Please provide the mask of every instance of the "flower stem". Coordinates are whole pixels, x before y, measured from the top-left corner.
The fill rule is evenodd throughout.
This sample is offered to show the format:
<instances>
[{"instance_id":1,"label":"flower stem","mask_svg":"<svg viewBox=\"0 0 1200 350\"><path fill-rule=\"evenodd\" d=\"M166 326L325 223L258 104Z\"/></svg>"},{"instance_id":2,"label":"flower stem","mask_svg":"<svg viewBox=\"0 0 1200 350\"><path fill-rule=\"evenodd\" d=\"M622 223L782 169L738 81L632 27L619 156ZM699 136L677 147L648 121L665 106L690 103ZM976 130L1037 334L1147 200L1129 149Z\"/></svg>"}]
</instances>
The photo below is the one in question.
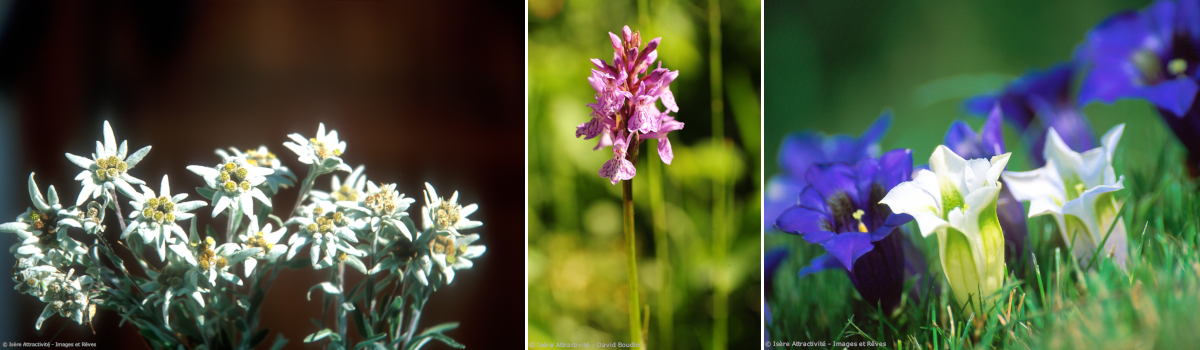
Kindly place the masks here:
<instances>
[{"instance_id":1,"label":"flower stem","mask_svg":"<svg viewBox=\"0 0 1200 350\"><path fill-rule=\"evenodd\" d=\"M299 209L306 196L311 189L317 175L316 176L317 165L311 165L308 173L302 184L300 191L297 195L297 198L292 211L289 212L289 217L295 216L295 214Z\"/></svg>"},{"instance_id":2,"label":"flower stem","mask_svg":"<svg viewBox=\"0 0 1200 350\"><path fill-rule=\"evenodd\" d=\"M629 291L629 313L631 342L641 344L642 336L637 268L634 223L634 213L632 183L632 179L622 180L622 207L626 248L626 256ZM635 140L628 155L631 162L636 163L638 147L641 143Z\"/></svg>"},{"instance_id":3,"label":"flower stem","mask_svg":"<svg viewBox=\"0 0 1200 350\"><path fill-rule=\"evenodd\" d=\"M112 201L113 209L116 214L118 218L119 225L123 233L126 228L126 224L124 220L123 215L121 212L119 202L117 199L117 192L114 190L110 190Z\"/></svg>"},{"instance_id":4,"label":"flower stem","mask_svg":"<svg viewBox=\"0 0 1200 350\"><path fill-rule=\"evenodd\" d=\"M346 324L346 311L343 306L345 293L344 286L344 262L339 262L337 272L337 281L339 293L337 297L337 304L336 304L338 319L338 333L344 343L348 341L346 334L347 329Z\"/></svg>"},{"instance_id":5,"label":"flower stem","mask_svg":"<svg viewBox=\"0 0 1200 350\"><path fill-rule=\"evenodd\" d=\"M727 185L723 170L714 173L713 186L713 205L712 220L714 268L712 272L714 288L713 305L714 325L712 349L722 350L727 348L728 296L728 282L725 273L727 245ZM713 142L722 149L716 162L723 165L727 162L723 148L728 147L725 141L724 130L722 56L721 13L719 0L708 0L709 16L708 20L710 41L709 46L710 78Z\"/></svg>"},{"instance_id":6,"label":"flower stem","mask_svg":"<svg viewBox=\"0 0 1200 350\"><path fill-rule=\"evenodd\" d=\"M409 329L405 335L405 339L401 348L407 348L410 341L415 333L423 308L429 297L429 292L426 290L418 292L421 294L421 299L419 303L414 304L413 313L409 322Z\"/></svg>"},{"instance_id":7,"label":"flower stem","mask_svg":"<svg viewBox=\"0 0 1200 350\"><path fill-rule=\"evenodd\" d=\"M669 243L665 219L662 177L662 163L650 159L647 164L648 174L648 180L654 239L656 254L655 253L658 277L660 285L657 299L658 307L658 323L659 331L657 347L663 349L673 349L673 310L670 261L669 256Z\"/></svg>"}]
</instances>

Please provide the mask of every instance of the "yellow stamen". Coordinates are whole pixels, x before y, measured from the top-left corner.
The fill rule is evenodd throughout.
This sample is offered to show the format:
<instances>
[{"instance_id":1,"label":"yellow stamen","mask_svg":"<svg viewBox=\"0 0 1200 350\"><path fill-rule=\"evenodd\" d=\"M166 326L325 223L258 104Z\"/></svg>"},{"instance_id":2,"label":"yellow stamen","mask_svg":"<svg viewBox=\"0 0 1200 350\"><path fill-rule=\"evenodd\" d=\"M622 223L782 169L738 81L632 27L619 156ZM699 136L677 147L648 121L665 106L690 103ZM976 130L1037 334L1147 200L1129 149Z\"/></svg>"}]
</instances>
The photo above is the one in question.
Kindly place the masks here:
<instances>
[{"instance_id":1,"label":"yellow stamen","mask_svg":"<svg viewBox=\"0 0 1200 350\"><path fill-rule=\"evenodd\" d=\"M858 226L859 233L860 232L868 232L867 228L866 227L862 222L862 218L865 213L863 210L860 209L855 212L852 215L855 220L859 221Z\"/></svg>"}]
</instances>

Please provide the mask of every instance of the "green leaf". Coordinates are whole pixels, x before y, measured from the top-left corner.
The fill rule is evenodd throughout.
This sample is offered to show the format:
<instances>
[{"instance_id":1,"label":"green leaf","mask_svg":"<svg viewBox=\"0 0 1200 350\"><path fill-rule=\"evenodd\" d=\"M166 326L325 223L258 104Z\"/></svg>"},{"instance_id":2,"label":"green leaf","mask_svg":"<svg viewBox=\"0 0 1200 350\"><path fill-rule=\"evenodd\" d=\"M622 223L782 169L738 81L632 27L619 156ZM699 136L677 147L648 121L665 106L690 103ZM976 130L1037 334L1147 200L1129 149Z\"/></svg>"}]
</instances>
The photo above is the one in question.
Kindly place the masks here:
<instances>
[{"instance_id":1,"label":"green leaf","mask_svg":"<svg viewBox=\"0 0 1200 350\"><path fill-rule=\"evenodd\" d=\"M201 196L209 200L210 201L212 201L213 197L215 194L215 190L205 187L197 187L196 190Z\"/></svg>"},{"instance_id":2,"label":"green leaf","mask_svg":"<svg viewBox=\"0 0 1200 350\"><path fill-rule=\"evenodd\" d=\"M417 349L430 339L435 339L440 341L451 347L462 349L466 346L457 342L451 338L440 333L433 333L431 334L424 334L413 338L406 348L410 350Z\"/></svg>"},{"instance_id":3,"label":"green leaf","mask_svg":"<svg viewBox=\"0 0 1200 350\"><path fill-rule=\"evenodd\" d=\"M259 345L265 339L269 332L269 328L263 328L252 335L249 339L249 347L253 348Z\"/></svg>"},{"instance_id":4,"label":"green leaf","mask_svg":"<svg viewBox=\"0 0 1200 350\"><path fill-rule=\"evenodd\" d=\"M370 338L365 339L357 344L353 349L361 349L373 345L377 344L376 343L385 339L387 335L385 332Z\"/></svg>"},{"instance_id":5,"label":"green leaf","mask_svg":"<svg viewBox=\"0 0 1200 350\"><path fill-rule=\"evenodd\" d=\"M282 334L278 334L276 339L273 343L270 349L271 350L278 350L282 348L287 344L288 340L284 338Z\"/></svg>"},{"instance_id":6,"label":"green leaf","mask_svg":"<svg viewBox=\"0 0 1200 350\"><path fill-rule=\"evenodd\" d=\"M352 313L355 322L356 328L361 338L365 339L369 338L373 336L373 330L369 326L365 316L361 310L356 309Z\"/></svg>"},{"instance_id":7,"label":"green leaf","mask_svg":"<svg viewBox=\"0 0 1200 350\"><path fill-rule=\"evenodd\" d=\"M332 331L331 329L325 328L313 334L311 334L305 338L305 343L309 343L323 339L329 337L336 341L340 341L340 336Z\"/></svg>"},{"instance_id":8,"label":"green leaf","mask_svg":"<svg viewBox=\"0 0 1200 350\"><path fill-rule=\"evenodd\" d=\"M426 335L436 333L440 333L457 328L461 324L458 322L449 322L430 327L418 335Z\"/></svg>"},{"instance_id":9,"label":"green leaf","mask_svg":"<svg viewBox=\"0 0 1200 350\"><path fill-rule=\"evenodd\" d=\"M320 288L327 294L341 294L337 287L333 285L329 282L323 282L319 284L312 287L308 290L307 297L308 301L311 301L311 294L314 289Z\"/></svg>"},{"instance_id":10,"label":"green leaf","mask_svg":"<svg viewBox=\"0 0 1200 350\"><path fill-rule=\"evenodd\" d=\"M257 312L262 303L265 294L263 290L259 288L251 299L249 308L246 315L252 320L257 319L258 315Z\"/></svg>"}]
</instances>

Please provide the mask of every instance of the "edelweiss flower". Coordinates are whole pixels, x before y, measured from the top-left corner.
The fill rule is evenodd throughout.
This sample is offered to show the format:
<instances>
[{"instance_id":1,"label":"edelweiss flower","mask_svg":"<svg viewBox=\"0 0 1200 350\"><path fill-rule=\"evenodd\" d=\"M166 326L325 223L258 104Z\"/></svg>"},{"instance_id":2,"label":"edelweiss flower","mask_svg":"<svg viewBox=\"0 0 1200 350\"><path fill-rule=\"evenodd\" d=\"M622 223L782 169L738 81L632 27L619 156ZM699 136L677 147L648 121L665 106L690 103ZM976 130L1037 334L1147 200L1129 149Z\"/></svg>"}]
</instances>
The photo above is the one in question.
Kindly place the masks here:
<instances>
[{"instance_id":1,"label":"edelweiss flower","mask_svg":"<svg viewBox=\"0 0 1200 350\"><path fill-rule=\"evenodd\" d=\"M27 182L30 198L35 208L28 208L25 213L17 217L17 221L0 225L0 232L15 233L20 242L9 249L19 258L31 258L37 261L44 261L56 266L64 266L83 263L83 258L88 253L83 244L66 235L67 226L79 227L80 223L75 218L77 213L72 210L63 210L56 191L52 185L48 190L49 203L44 199L31 173Z\"/></svg>"},{"instance_id":2,"label":"edelweiss flower","mask_svg":"<svg viewBox=\"0 0 1200 350\"><path fill-rule=\"evenodd\" d=\"M1071 150L1053 128L1049 131L1050 136L1044 150L1047 166L1027 172L1004 172L1003 176L1015 198L1022 201L1030 201L1029 216L1053 215L1064 238L1073 248L1074 256L1084 265L1088 264L1097 251L1112 258L1120 266L1124 267L1128 257L1126 229L1122 219L1117 215L1122 204L1114 198L1113 192L1123 189L1123 176L1117 177L1112 166L1112 159L1124 127L1123 123L1114 127L1102 137L1102 146L1080 154ZM1111 228L1111 236L1104 239ZM1100 250L1101 241L1105 243Z\"/></svg>"},{"instance_id":3,"label":"edelweiss flower","mask_svg":"<svg viewBox=\"0 0 1200 350\"><path fill-rule=\"evenodd\" d=\"M432 273L433 262L429 251L423 251L418 253L417 257L408 261L408 267L407 271L423 285L426 286L431 286L430 279L434 276Z\"/></svg>"},{"instance_id":4,"label":"edelweiss flower","mask_svg":"<svg viewBox=\"0 0 1200 350\"><path fill-rule=\"evenodd\" d=\"M212 199L214 204L213 217L228 208L231 212L230 217L237 213L253 216L252 197L268 207L272 206L271 201L257 186L266 181L265 175L272 175L273 170L248 164L246 160L238 157L230 157L224 159L222 164L215 168L193 165L187 167L187 169L204 178L209 189L213 190ZM204 192L200 194L207 196Z\"/></svg>"},{"instance_id":5,"label":"edelweiss flower","mask_svg":"<svg viewBox=\"0 0 1200 350\"><path fill-rule=\"evenodd\" d=\"M368 181L364 173L365 166L361 165L352 171L344 180L340 180L337 176L331 176L331 192L326 192L314 189L310 191L310 198L314 201L323 201L329 203L334 203L344 201L356 202L366 197L364 190Z\"/></svg>"},{"instance_id":6,"label":"edelweiss flower","mask_svg":"<svg viewBox=\"0 0 1200 350\"><path fill-rule=\"evenodd\" d=\"M311 258L315 270L333 266L335 257L340 262L349 262L353 267L358 268L365 273L365 267L359 268L363 264L356 257L365 256L366 252L361 251L349 244L359 242L354 232L350 228L353 220L335 206L331 204L317 202L303 209L304 216L294 217L288 220L284 225L299 224L301 228L298 232L290 237L288 241L289 248L287 260L291 260L302 246L312 243ZM321 259L321 251L326 251L325 257Z\"/></svg>"},{"instance_id":7,"label":"edelweiss flower","mask_svg":"<svg viewBox=\"0 0 1200 350\"><path fill-rule=\"evenodd\" d=\"M437 263L443 277L445 278L444 283L448 284L452 282L455 275L456 270L470 269L473 265L469 259L473 259L480 256L486 251L486 247L481 245L469 245L479 239L479 234L471 234L466 236L442 235L436 235L433 240L429 242L430 251L433 261Z\"/></svg>"},{"instance_id":8,"label":"edelweiss flower","mask_svg":"<svg viewBox=\"0 0 1200 350\"><path fill-rule=\"evenodd\" d=\"M343 141L339 141L336 130L332 130L326 135L324 123L320 123L316 137L307 139L296 133L288 135L293 141L284 142L284 145L297 154L302 163L313 165L318 169L317 173L323 174L337 170L351 172L350 167L344 163L340 157L345 150L347 144Z\"/></svg>"},{"instance_id":9,"label":"edelweiss flower","mask_svg":"<svg viewBox=\"0 0 1200 350\"><path fill-rule=\"evenodd\" d=\"M67 317L80 324L85 324L90 322L95 313L95 307L92 290L94 282L90 276L73 276L73 269L64 274L51 266L34 266L21 271L19 280L14 276L19 285L18 290L23 289L26 294L36 296L43 302L47 304L36 323L35 328L39 330L44 321L51 316L57 314L63 317Z\"/></svg>"},{"instance_id":10,"label":"edelweiss flower","mask_svg":"<svg viewBox=\"0 0 1200 350\"><path fill-rule=\"evenodd\" d=\"M287 167L283 166L274 153L268 151L265 145L260 147L256 150L250 149L244 153L234 147L230 147L229 150L232 154L218 148L215 153L224 159L236 157L242 159L248 165L270 169L274 172L265 176L266 182L271 189L271 193L278 193L279 188L287 188L294 185L297 177Z\"/></svg>"},{"instance_id":11,"label":"edelweiss flower","mask_svg":"<svg viewBox=\"0 0 1200 350\"><path fill-rule=\"evenodd\" d=\"M208 204L203 201L198 201L181 202L189 196L185 192L169 198L170 191L168 177L164 175L160 188L161 197L155 195L153 191L145 185L141 186L143 193L130 203L134 210L129 216L131 221L122 233L121 239L125 239L136 230L141 236L144 243L153 246L157 243L159 257L166 259L166 245L172 241L170 233L175 232L180 239L187 241L188 237L175 221L191 219L195 216L188 212Z\"/></svg>"},{"instance_id":12,"label":"edelweiss flower","mask_svg":"<svg viewBox=\"0 0 1200 350\"><path fill-rule=\"evenodd\" d=\"M288 246L283 244L279 244L280 239L284 236L287 228L283 227L276 231L272 231L272 225L268 223L260 229L256 217L251 217L246 233L238 236L242 244L243 249L257 248L261 250L245 261L245 276L249 278L257 264L257 259L272 261L281 256L288 251Z\"/></svg>"},{"instance_id":13,"label":"edelweiss flower","mask_svg":"<svg viewBox=\"0 0 1200 350\"><path fill-rule=\"evenodd\" d=\"M207 278L208 286L215 287L217 276L241 286L241 279L228 271L231 266L261 252L263 248L244 248L240 245L235 243L225 243L218 247L212 237L206 237L202 243L194 230L190 233L189 242L171 245L170 248L190 265L199 267L200 273Z\"/></svg>"},{"instance_id":14,"label":"edelweiss flower","mask_svg":"<svg viewBox=\"0 0 1200 350\"><path fill-rule=\"evenodd\" d=\"M397 184L386 184L381 187L377 186L372 182L368 182L368 192L356 201L337 201L338 206L349 210L351 215L361 219L356 221L359 227L352 228L372 233L371 235L383 240L383 244L388 244L392 239L387 235L375 235L384 230L384 225L389 226L401 234L407 241L412 241L413 237L403 219L409 216L406 211L416 200L412 198L407 198L402 194L395 190Z\"/></svg>"},{"instance_id":15,"label":"edelweiss flower","mask_svg":"<svg viewBox=\"0 0 1200 350\"><path fill-rule=\"evenodd\" d=\"M155 271L147 268L146 272L151 281L141 285L140 288L151 293L141 304L161 305L164 323L169 326L169 307L175 296L185 295L189 297L201 307L206 306L202 294L211 291L198 283L203 277L197 265L186 260L175 250L176 245L172 245L172 250L177 254L170 254L167 260L168 264L160 271ZM204 322L203 315L196 320L201 326ZM195 220L193 220L191 231L195 235ZM187 248L181 249L190 255Z\"/></svg>"},{"instance_id":16,"label":"edelweiss flower","mask_svg":"<svg viewBox=\"0 0 1200 350\"><path fill-rule=\"evenodd\" d=\"M923 235L937 233L940 251L940 258L946 277L957 300L963 304L975 298L990 304L998 297L995 293L1003 283L1006 267L1004 260L1004 236L996 214L996 203L1001 187L997 180L1009 160L1009 153L986 159L964 160L945 146L937 146L930 159L930 170L920 170L914 180L898 184L879 202L889 206L893 212L909 214L915 218Z\"/></svg>"},{"instance_id":17,"label":"edelweiss flower","mask_svg":"<svg viewBox=\"0 0 1200 350\"><path fill-rule=\"evenodd\" d=\"M117 146L113 132L109 123L104 121L104 143L96 142L96 152L92 154L92 160L82 157L67 153L66 157L75 164L85 169L74 180L80 180L83 187L78 197L76 205L82 205L90 193L92 199L101 196L109 197L111 190L115 189L119 190L128 197L135 198L138 194L131 184L144 184L142 180L130 176L127 172L138 164L150 150L152 146L146 146L127 156L127 142L123 141ZM107 198L115 203L116 198Z\"/></svg>"},{"instance_id":18,"label":"edelweiss flower","mask_svg":"<svg viewBox=\"0 0 1200 350\"><path fill-rule=\"evenodd\" d=\"M448 232L456 236L462 236L459 231L483 226L481 222L468 220L467 216L475 212L479 208L475 203L464 207L457 203L458 194L456 190L448 201L437 195L436 191L429 183L425 183L426 188L425 197L426 204L422 209L424 220L424 229L432 229L436 232Z\"/></svg>"}]
</instances>

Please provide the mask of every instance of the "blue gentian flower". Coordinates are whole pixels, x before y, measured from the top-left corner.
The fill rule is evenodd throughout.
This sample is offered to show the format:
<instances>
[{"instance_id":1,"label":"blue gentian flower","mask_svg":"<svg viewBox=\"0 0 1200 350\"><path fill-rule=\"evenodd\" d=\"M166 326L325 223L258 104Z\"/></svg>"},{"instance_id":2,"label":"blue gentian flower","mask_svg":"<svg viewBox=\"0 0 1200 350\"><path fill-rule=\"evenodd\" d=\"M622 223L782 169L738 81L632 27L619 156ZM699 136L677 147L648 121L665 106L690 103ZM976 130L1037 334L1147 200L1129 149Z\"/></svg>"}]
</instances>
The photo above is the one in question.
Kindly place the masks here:
<instances>
[{"instance_id":1,"label":"blue gentian flower","mask_svg":"<svg viewBox=\"0 0 1200 350\"><path fill-rule=\"evenodd\" d=\"M795 205L801 192L808 184L805 175L810 167L819 163L855 163L864 158L877 157L880 151L879 142L890 125L892 118L890 112L885 112L858 138L848 135L827 135L814 131L804 131L790 134L784 140L777 159L783 172L774 176L768 181L764 209L764 228L774 227L777 218L786 210Z\"/></svg>"},{"instance_id":2,"label":"blue gentian flower","mask_svg":"<svg viewBox=\"0 0 1200 350\"><path fill-rule=\"evenodd\" d=\"M785 232L802 235L807 242L821 245L828 253L814 259L810 265L799 272L800 276L831 268L839 268L845 271L865 301L873 305L881 304L887 311L897 307L903 290L905 261L902 245L903 235L897 232L898 227L914 219L909 214L894 214L889 207L878 202L896 185L912 178L912 150L900 149L885 153L878 160L870 157L859 160L856 164L838 163L817 164L809 168L805 177L807 185L799 196L799 202L779 216L775 226Z\"/></svg>"},{"instance_id":3,"label":"blue gentian flower","mask_svg":"<svg viewBox=\"0 0 1200 350\"><path fill-rule=\"evenodd\" d=\"M1126 11L1112 15L1089 32L1085 41L1075 54L1077 60L1091 68L1081 86L1078 101L1081 106L1093 101L1111 103L1119 99L1144 99L1155 106L1166 123L1189 151L1188 166L1194 176L1200 174L1200 111L1194 104L1200 88L1200 1L1194 0L1171 1L1160 0L1139 11Z\"/></svg>"},{"instance_id":4,"label":"blue gentian flower","mask_svg":"<svg viewBox=\"0 0 1200 350\"><path fill-rule=\"evenodd\" d=\"M1080 152L1097 147L1096 138L1086 117L1071 98L1071 88L1076 68L1069 63L1062 63L1041 71L1033 69L1012 82L1001 91L974 97L967 100L964 105L970 113L981 116L987 116L997 104L1003 112L1003 118L1013 126L1030 147L1031 159L1035 166L1042 166L1045 162L1040 151L1044 146L1048 129L1052 127L1057 130L1071 148ZM958 152L950 143L945 144ZM975 157L963 155L969 159Z\"/></svg>"},{"instance_id":5,"label":"blue gentian flower","mask_svg":"<svg viewBox=\"0 0 1200 350\"><path fill-rule=\"evenodd\" d=\"M961 120L955 121L945 135L944 144L954 152L966 159L975 159L980 158L989 159L1007 152L1003 142L1002 115L1008 116L1000 111L1002 107L998 104L993 107L985 124L977 134L967 123ZM1007 264L1014 267L1024 255L1027 232L1026 220L1021 203L1015 199L1006 185L1001 189L997 202L997 212L999 221L1005 237L1005 256Z\"/></svg>"}]
</instances>

